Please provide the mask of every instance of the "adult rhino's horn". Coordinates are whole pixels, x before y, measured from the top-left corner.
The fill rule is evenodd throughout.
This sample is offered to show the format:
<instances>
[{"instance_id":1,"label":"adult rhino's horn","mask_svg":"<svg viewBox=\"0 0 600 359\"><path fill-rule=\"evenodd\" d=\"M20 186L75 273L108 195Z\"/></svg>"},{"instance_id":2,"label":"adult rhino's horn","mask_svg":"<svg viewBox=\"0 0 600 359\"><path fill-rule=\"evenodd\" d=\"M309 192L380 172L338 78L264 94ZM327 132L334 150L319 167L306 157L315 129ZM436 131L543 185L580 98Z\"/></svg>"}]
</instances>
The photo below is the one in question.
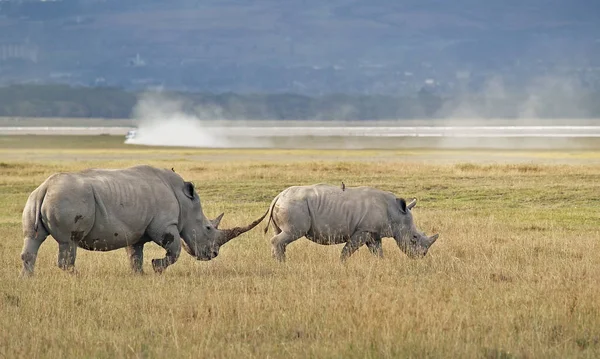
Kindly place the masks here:
<instances>
[{"instance_id":1,"label":"adult rhino's horn","mask_svg":"<svg viewBox=\"0 0 600 359\"><path fill-rule=\"evenodd\" d=\"M417 203L417 199L416 198L412 200L407 206L407 207L409 210L413 208L416 204Z\"/></svg>"},{"instance_id":2,"label":"adult rhino's horn","mask_svg":"<svg viewBox=\"0 0 600 359\"><path fill-rule=\"evenodd\" d=\"M221 234L221 238L219 241L219 246L224 244L236 237L252 229L258 225L266 216L268 212L268 209L265 214L247 226L243 227L236 227L229 229L220 230Z\"/></svg>"},{"instance_id":3,"label":"adult rhino's horn","mask_svg":"<svg viewBox=\"0 0 600 359\"><path fill-rule=\"evenodd\" d=\"M428 246L428 248L438 239L439 235L440 234L436 234L428 238L427 248Z\"/></svg>"}]
</instances>

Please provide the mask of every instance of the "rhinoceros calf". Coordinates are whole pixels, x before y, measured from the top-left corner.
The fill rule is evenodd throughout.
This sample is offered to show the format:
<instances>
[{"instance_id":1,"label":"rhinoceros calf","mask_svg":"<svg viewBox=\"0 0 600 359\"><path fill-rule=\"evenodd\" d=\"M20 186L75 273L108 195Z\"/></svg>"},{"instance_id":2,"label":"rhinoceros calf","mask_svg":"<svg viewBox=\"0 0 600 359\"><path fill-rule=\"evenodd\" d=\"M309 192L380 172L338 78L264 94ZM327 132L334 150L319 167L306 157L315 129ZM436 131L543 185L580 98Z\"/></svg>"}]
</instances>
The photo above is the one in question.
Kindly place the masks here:
<instances>
[{"instance_id":1,"label":"rhinoceros calf","mask_svg":"<svg viewBox=\"0 0 600 359\"><path fill-rule=\"evenodd\" d=\"M271 239L273 257L280 261L285 260L285 251L287 245L303 236L316 243L325 245L345 243L341 255L341 261L345 260L360 247L366 244L373 254L382 257L383 253L381 241L382 237L393 237L402 251L412 258L425 256L429 248L438 239L438 234L428 237L416 229L410 209L416 204L416 199L407 205L405 200L397 197L392 193L369 187L342 188L325 184L316 184L305 186L292 186L282 191L272 202L270 206L271 213L264 232L268 231L270 221L276 234Z\"/></svg>"},{"instance_id":2,"label":"rhinoceros calf","mask_svg":"<svg viewBox=\"0 0 600 359\"><path fill-rule=\"evenodd\" d=\"M254 227L264 219L268 211L259 219L247 226L223 230L217 229L223 214L211 221L204 216L199 196L192 183L184 181L181 176L171 170L142 165L123 169L91 169L75 173L60 173L52 175L31 193L25 206L22 217L24 240L21 256L23 263L22 275L33 275L38 249L49 234L59 243L58 266L63 269L74 268L77 247L92 251L109 251L123 248L127 249L132 270L142 272L143 248L146 242L155 242L166 250L166 257L152 260L153 271L160 273L170 265L176 262L181 252L182 240L184 249L198 260L210 260L218 255L220 246Z\"/></svg>"}]
</instances>

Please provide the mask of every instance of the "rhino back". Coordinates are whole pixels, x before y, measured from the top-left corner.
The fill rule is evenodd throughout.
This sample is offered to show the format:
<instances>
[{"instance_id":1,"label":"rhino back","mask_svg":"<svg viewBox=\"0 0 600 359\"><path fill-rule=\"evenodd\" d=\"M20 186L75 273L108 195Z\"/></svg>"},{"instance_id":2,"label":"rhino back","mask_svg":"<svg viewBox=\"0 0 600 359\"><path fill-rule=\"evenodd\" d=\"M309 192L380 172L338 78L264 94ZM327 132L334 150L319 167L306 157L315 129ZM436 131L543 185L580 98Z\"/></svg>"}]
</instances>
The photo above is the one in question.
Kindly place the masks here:
<instances>
[{"instance_id":1,"label":"rhino back","mask_svg":"<svg viewBox=\"0 0 600 359\"><path fill-rule=\"evenodd\" d=\"M173 191L160 173L148 168L133 167L121 170L92 169L78 173L60 174L49 183L47 197L51 201L44 201L52 210L46 211L51 226L58 227L63 236L70 235L72 239L77 241L81 247L93 250L108 250L124 247L140 240L150 223L155 220L177 222L179 209Z\"/></svg>"},{"instance_id":2,"label":"rhino back","mask_svg":"<svg viewBox=\"0 0 600 359\"><path fill-rule=\"evenodd\" d=\"M339 187L323 184L316 185L292 187L285 195L285 201L306 201L311 221L311 236L317 239L326 237L330 238L335 237L340 238L350 236L357 231L382 232L388 224L388 217L387 212L390 193L367 187L356 187L343 190Z\"/></svg>"}]
</instances>

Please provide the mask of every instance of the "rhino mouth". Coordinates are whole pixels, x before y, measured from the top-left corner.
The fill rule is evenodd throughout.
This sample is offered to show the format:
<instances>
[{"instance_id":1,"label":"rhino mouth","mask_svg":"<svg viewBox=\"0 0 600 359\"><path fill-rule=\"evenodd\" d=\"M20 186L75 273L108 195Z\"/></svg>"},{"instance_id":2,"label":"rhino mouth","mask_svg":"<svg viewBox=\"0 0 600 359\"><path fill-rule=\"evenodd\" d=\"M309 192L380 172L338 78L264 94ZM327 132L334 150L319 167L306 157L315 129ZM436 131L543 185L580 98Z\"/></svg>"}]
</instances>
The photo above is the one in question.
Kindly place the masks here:
<instances>
[{"instance_id":1,"label":"rhino mouth","mask_svg":"<svg viewBox=\"0 0 600 359\"><path fill-rule=\"evenodd\" d=\"M399 246L404 253L411 259L417 259L425 257L428 251L438 238L440 234L436 234L430 237L424 236L421 240L419 245L416 241L411 244L406 243L398 243Z\"/></svg>"},{"instance_id":2,"label":"rhino mouth","mask_svg":"<svg viewBox=\"0 0 600 359\"><path fill-rule=\"evenodd\" d=\"M417 250L407 250L406 253L408 258L413 259L420 259L425 257L427 253L428 250L426 249L424 250L419 251Z\"/></svg>"},{"instance_id":3,"label":"rhino mouth","mask_svg":"<svg viewBox=\"0 0 600 359\"><path fill-rule=\"evenodd\" d=\"M195 250L188 246L186 242L182 240L181 243L183 248L186 252L197 260L204 261L208 261L218 256L218 250L199 250L197 249Z\"/></svg>"},{"instance_id":4,"label":"rhino mouth","mask_svg":"<svg viewBox=\"0 0 600 359\"><path fill-rule=\"evenodd\" d=\"M197 260L202 261L209 261L213 259L218 256L218 251L214 250L210 250L208 251L203 251L196 256L195 257Z\"/></svg>"}]
</instances>

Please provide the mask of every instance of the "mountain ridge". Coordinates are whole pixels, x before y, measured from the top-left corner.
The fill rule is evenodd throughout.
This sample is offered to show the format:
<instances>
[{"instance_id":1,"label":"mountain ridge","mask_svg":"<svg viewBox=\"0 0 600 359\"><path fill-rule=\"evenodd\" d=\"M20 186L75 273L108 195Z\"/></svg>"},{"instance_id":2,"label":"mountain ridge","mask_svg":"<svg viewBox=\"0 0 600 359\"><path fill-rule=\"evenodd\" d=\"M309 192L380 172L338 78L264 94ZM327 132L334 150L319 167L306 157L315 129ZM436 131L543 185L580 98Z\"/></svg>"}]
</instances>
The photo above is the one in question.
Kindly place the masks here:
<instances>
[{"instance_id":1,"label":"mountain ridge","mask_svg":"<svg viewBox=\"0 0 600 359\"><path fill-rule=\"evenodd\" d=\"M333 0L326 3L312 0L281 2L262 0L249 3L240 1L196 1L178 0L170 2L132 0L125 3L109 0L104 1L64 0L51 2L0 1L0 54L11 52L3 49L14 45L23 46L23 56L0 55L0 76L3 84L18 82L64 82L75 85L107 85L134 88L153 86L206 91L251 91L317 93L347 92L356 93L416 93L432 79L437 92L456 92L458 79L466 73L471 87L492 75L512 77L522 86L559 68L575 76L584 69L593 72L584 76L597 86L600 80L600 2L575 0L481 2L470 0L448 1L400 1L378 0L369 2Z\"/></svg>"}]
</instances>

